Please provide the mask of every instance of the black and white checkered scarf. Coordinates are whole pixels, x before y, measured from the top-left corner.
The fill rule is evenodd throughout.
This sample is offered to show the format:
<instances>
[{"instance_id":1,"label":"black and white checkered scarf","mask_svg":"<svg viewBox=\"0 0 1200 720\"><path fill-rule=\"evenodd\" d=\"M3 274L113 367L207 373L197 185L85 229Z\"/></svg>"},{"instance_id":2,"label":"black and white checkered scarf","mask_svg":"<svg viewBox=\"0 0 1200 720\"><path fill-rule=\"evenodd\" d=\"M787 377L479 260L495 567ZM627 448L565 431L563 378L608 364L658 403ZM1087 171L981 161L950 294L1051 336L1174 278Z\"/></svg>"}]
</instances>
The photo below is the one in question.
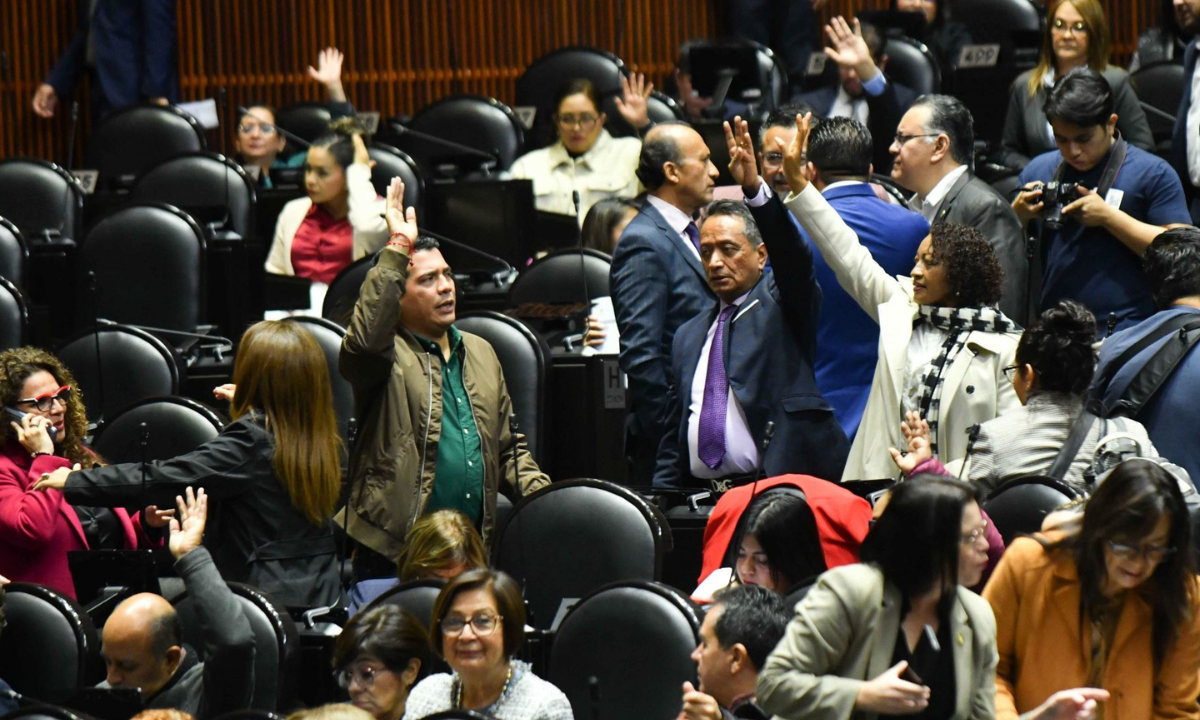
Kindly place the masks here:
<instances>
[{"instance_id":1,"label":"black and white checkered scarf","mask_svg":"<svg viewBox=\"0 0 1200 720\"><path fill-rule=\"evenodd\" d=\"M970 333L974 331L999 333L1016 331L1017 325L995 307L968 307L962 308L922 305L918 308L921 320L947 332L947 337L939 353L930 364L922 382L923 389L919 409L930 428L931 450L936 457L938 451L937 440L937 431L940 414L940 403L944 372L964 346Z\"/></svg>"}]
</instances>

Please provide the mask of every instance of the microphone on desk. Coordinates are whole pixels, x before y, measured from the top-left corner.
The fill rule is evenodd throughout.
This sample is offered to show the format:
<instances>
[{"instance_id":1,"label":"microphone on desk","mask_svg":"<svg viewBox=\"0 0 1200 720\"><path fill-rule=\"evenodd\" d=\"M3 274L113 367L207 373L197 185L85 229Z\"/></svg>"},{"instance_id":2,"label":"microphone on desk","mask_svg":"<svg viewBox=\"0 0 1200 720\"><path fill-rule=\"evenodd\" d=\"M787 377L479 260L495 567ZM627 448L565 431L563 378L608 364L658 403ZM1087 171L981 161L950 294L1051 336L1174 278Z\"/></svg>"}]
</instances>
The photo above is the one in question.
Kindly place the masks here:
<instances>
[{"instance_id":1,"label":"microphone on desk","mask_svg":"<svg viewBox=\"0 0 1200 720\"><path fill-rule=\"evenodd\" d=\"M467 244L429 230L422 228L419 233L434 239L441 243L467 251L492 261L504 269L504 278L509 278L518 271L507 261L500 257L486 252ZM503 279L499 277L494 278L497 287L502 287Z\"/></svg>"},{"instance_id":2,"label":"microphone on desk","mask_svg":"<svg viewBox=\"0 0 1200 720\"><path fill-rule=\"evenodd\" d=\"M600 682L598 677L594 675L590 675L587 679L589 693L590 707L590 713L593 720L600 720L601 714L601 699Z\"/></svg>"},{"instance_id":3,"label":"microphone on desk","mask_svg":"<svg viewBox=\"0 0 1200 720\"><path fill-rule=\"evenodd\" d=\"M586 312L590 315L591 303L591 298L588 286L587 279L586 266L584 254L584 239L581 231L579 238L578 249L582 284L586 308ZM577 219L582 219L580 193L576 190L572 190L572 198Z\"/></svg>"},{"instance_id":4,"label":"microphone on desk","mask_svg":"<svg viewBox=\"0 0 1200 720\"><path fill-rule=\"evenodd\" d=\"M480 150L476 148L412 129L394 121L390 126L399 135L410 135L415 138L447 148L469 156L484 158L488 161L482 164L480 168L485 174L498 165L499 161L498 153L493 153Z\"/></svg>"}]
</instances>

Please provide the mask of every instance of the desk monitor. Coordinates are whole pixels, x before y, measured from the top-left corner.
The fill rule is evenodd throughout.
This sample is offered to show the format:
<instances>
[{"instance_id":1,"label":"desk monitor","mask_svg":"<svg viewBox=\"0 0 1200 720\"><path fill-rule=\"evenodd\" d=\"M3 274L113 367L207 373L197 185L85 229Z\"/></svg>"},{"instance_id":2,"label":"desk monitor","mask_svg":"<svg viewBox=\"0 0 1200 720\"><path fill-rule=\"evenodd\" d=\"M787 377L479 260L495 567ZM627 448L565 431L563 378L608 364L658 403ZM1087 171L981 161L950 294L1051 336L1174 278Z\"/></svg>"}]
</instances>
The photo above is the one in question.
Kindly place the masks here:
<instances>
[{"instance_id":1,"label":"desk monitor","mask_svg":"<svg viewBox=\"0 0 1200 720\"><path fill-rule=\"evenodd\" d=\"M735 41L723 41L697 45L691 49L689 55L693 86L701 96L716 98L722 79L727 79L729 84L724 98L748 102L759 102L769 90L769 81L760 65L758 50L755 46Z\"/></svg>"},{"instance_id":2,"label":"desk monitor","mask_svg":"<svg viewBox=\"0 0 1200 720\"><path fill-rule=\"evenodd\" d=\"M537 217L534 202L533 183L529 180L480 179L475 181L427 184L426 223L430 230L489 254L502 258L518 269L524 267L533 250L533 236ZM503 269L485 257L443 244L442 252L455 272L492 271Z\"/></svg>"},{"instance_id":3,"label":"desk monitor","mask_svg":"<svg viewBox=\"0 0 1200 720\"><path fill-rule=\"evenodd\" d=\"M542 211L536 211L535 242L534 252L578 247L580 241L581 229L576 216Z\"/></svg>"}]
</instances>

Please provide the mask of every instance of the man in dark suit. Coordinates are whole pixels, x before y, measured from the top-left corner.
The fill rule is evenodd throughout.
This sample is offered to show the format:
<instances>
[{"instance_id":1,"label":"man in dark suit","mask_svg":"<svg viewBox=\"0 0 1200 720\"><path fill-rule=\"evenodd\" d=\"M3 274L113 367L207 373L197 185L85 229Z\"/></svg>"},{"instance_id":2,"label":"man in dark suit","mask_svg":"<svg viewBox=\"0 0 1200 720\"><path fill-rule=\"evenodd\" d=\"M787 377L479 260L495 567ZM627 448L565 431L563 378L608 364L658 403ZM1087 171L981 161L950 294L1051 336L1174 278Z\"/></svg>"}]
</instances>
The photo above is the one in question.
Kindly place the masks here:
<instances>
[{"instance_id":1,"label":"man in dark suit","mask_svg":"<svg viewBox=\"0 0 1200 720\"><path fill-rule=\"evenodd\" d=\"M816 384L813 368L821 294L814 277L813 256L781 202L757 174L748 126L741 122L737 138L726 124L733 178L742 186L747 201L719 200L708 207L700 234L700 253L710 288L720 300L679 328L672 347L669 408L674 430L663 437L653 484L675 488L703 484L724 490L728 481L749 480L762 468L768 476L797 472L829 479L840 478L848 450L848 442ZM774 438L764 458L759 453L768 421L774 423ZM772 260L772 272L764 273L768 250Z\"/></svg>"},{"instance_id":2,"label":"man in dark suit","mask_svg":"<svg viewBox=\"0 0 1200 720\"><path fill-rule=\"evenodd\" d=\"M811 106L819 117L852 117L868 128L876 142L872 161L877 172L888 173L892 163L888 145L902 114L917 97L909 87L888 80L883 71L887 62L884 39L872 25L853 20L853 27L840 17L835 17L825 29L833 46L825 49L827 57L838 64L840 83L801 94L796 99Z\"/></svg>"},{"instance_id":3,"label":"man in dark suit","mask_svg":"<svg viewBox=\"0 0 1200 720\"><path fill-rule=\"evenodd\" d=\"M70 97L84 71L91 73L92 115L98 119L120 108L144 101L166 104L179 101L176 42L176 0L84 0L78 3L78 28L68 48L35 93L32 102L34 113L43 118L54 117L59 99Z\"/></svg>"},{"instance_id":4,"label":"man in dark suit","mask_svg":"<svg viewBox=\"0 0 1200 720\"><path fill-rule=\"evenodd\" d=\"M1181 100L1172 136L1170 163L1179 175L1189 203L1189 209L1193 224L1200 224L1200 133L1200 101L1194 101L1192 91L1196 75L1199 35L1189 42L1183 55L1184 77ZM1200 0L1174 0L1175 17L1182 32L1192 34L1200 32Z\"/></svg>"},{"instance_id":5,"label":"man in dark suit","mask_svg":"<svg viewBox=\"0 0 1200 720\"><path fill-rule=\"evenodd\" d=\"M710 307L714 296L707 286L699 254L699 231L693 218L711 199L718 171L709 158L710 152L698 132L682 123L663 123L650 130L643 143L637 174L648 191L642 209L623 231L615 251L611 271L611 294L620 336L620 366L627 375L633 403L626 424L626 453L631 461L632 479L639 484L649 484L659 443L667 428L667 398L671 344L678 326Z\"/></svg>"},{"instance_id":6,"label":"man in dark suit","mask_svg":"<svg viewBox=\"0 0 1200 720\"><path fill-rule=\"evenodd\" d=\"M974 226L987 238L998 256L1005 275L1000 309L1015 322L1024 323L1034 314L1028 300L1033 290L1028 285L1029 274L1024 232L1020 221L1008 201L971 171L974 148L973 120L968 109L958 99L945 95L925 95L920 97L901 119L890 149L894 157L892 177L897 183L916 193L909 207L924 216L929 223L950 222Z\"/></svg>"}]
</instances>

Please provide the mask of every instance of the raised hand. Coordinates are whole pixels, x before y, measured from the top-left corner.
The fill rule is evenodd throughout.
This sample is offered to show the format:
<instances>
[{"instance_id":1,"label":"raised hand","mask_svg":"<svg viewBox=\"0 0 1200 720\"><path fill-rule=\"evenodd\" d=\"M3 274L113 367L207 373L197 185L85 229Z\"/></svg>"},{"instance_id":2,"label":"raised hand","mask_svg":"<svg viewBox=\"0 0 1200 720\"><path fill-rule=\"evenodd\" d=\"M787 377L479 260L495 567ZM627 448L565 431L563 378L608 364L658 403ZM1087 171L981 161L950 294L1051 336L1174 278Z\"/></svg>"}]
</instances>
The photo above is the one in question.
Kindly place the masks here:
<instances>
[{"instance_id":1,"label":"raised hand","mask_svg":"<svg viewBox=\"0 0 1200 720\"><path fill-rule=\"evenodd\" d=\"M50 84L42 83L38 87L32 100L32 109L37 116L48 119L53 117L57 108L58 98L54 89Z\"/></svg>"},{"instance_id":2,"label":"raised hand","mask_svg":"<svg viewBox=\"0 0 1200 720\"><path fill-rule=\"evenodd\" d=\"M646 83L644 74L636 73L629 78L621 76L622 92L620 97L615 98L615 105L617 110L630 125L639 130L650 124L647 100L653 88L653 83Z\"/></svg>"},{"instance_id":3,"label":"raised hand","mask_svg":"<svg viewBox=\"0 0 1200 720\"><path fill-rule=\"evenodd\" d=\"M690 682L685 681L683 685L683 707L679 716L679 720L721 720L724 716L718 703L712 696L695 689Z\"/></svg>"},{"instance_id":4,"label":"raised hand","mask_svg":"<svg viewBox=\"0 0 1200 720\"><path fill-rule=\"evenodd\" d=\"M753 144L748 123L739 117L735 117L732 126L727 120L724 124L724 131L730 160L729 169L734 181L741 185L746 196L753 197L758 194L760 182L755 159Z\"/></svg>"},{"instance_id":5,"label":"raised hand","mask_svg":"<svg viewBox=\"0 0 1200 720\"><path fill-rule=\"evenodd\" d=\"M785 144L782 138L776 138L777 150L782 152L784 157L783 166L785 176L793 193L798 194L804 190L809 184L805 171L805 166L807 162L807 145L811 126L812 114L808 113L804 115L796 115L797 133L790 144Z\"/></svg>"},{"instance_id":6,"label":"raised hand","mask_svg":"<svg viewBox=\"0 0 1200 720\"><path fill-rule=\"evenodd\" d=\"M889 448L893 461L906 475L911 474L918 465L932 457L930 428L927 422L918 413L909 411L906 415L906 419L901 424L901 429L906 441L907 455L903 454L895 448Z\"/></svg>"},{"instance_id":7,"label":"raised hand","mask_svg":"<svg viewBox=\"0 0 1200 720\"><path fill-rule=\"evenodd\" d=\"M387 190L385 216L391 237L385 249L411 254L411 246L418 236L418 231L415 208L411 207L405 209L403 205L404 195L404 183L399 176L393 178Z\"/></svg>"},{"instance_id":8,"label":"raised hand","mask_svg":"<svg viewBox=\"0 0 1200 720\"><path fill-rule=\"evenodd\" d=\"M341 80L341 74L344 57L343 53L335 48L331 47L321 51L318 56L318 64L316 68L309 66L308 73L311 78L325 86L332 101L339 102L346 102L346 97Z\"/></svg>"},{"instance_id":9,"label":"raised hand","mask_svg":"<svg viewBox=\"0 0 1200 720\"><path fill-rule=\"evenodd\" d=\"M825 55L840 66L854 69L862 81L870 80L879 72L862 35L860 22L855 17L850 24L843 17L839 16L833 18L825 28L825 33L832 46L824 48Z\"/></svg>"},{"instance_id":10,"label":"raised hand","mask_svg":"<svg viewBox=\"0 0 1200 720\"><path fill-rule=\"evenodd\" d=\"M170 509L160 510L156 505L150 505L145 508L142 513L142 519L145 524L153 528L161 528L166 527L175 515L175 509Z\"/></svg>"},{"instance_id":11,"label":"raised hand","mask_svg":"<svg viewBox=\"0 0 1200 720\"><path fill-rule=\"evenodd\" d=\"M185 497L176 497L179 517L170 519L170 531L169 548L172 556L178 560L201 545L207 517L207 496L202 488L195 491L190 486L185 489Z\"/></svg>"}]
</instances>

